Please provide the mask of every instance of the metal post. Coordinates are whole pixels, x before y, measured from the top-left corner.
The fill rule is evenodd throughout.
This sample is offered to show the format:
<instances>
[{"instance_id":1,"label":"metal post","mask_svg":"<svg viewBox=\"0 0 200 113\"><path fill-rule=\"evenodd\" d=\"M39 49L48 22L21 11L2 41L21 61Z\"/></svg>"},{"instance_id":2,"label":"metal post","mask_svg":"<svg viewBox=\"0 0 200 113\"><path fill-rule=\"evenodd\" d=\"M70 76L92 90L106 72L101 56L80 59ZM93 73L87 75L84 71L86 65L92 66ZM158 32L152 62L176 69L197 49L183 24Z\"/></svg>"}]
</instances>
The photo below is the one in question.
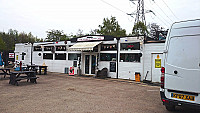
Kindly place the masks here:
<instances>
[{"instance_id":1,"label":"metal post","mask_svg":"<svg viewBox=\"0 0 200 113\"><path fill-rule=\"evenodd\" d=\"M31 43L31 66L32 64L32 55L33 49L32 51L33 43Z\"/></svg>"},{"instance_id":2,"label":"metal post","mask_svg":"<svg viewBox=\"0 0 200 113\"><path fill-rule=\"evenodd\" d=\"M118 78L118 70L119 68L118 69L119 65L118 67L119 62L118 64L119 60L119 54L118 56L119 52L119 43L120 37L115 38L117 39L117 70L116 75L117 73L117 80Z\"/></svg>"}]
</instances>

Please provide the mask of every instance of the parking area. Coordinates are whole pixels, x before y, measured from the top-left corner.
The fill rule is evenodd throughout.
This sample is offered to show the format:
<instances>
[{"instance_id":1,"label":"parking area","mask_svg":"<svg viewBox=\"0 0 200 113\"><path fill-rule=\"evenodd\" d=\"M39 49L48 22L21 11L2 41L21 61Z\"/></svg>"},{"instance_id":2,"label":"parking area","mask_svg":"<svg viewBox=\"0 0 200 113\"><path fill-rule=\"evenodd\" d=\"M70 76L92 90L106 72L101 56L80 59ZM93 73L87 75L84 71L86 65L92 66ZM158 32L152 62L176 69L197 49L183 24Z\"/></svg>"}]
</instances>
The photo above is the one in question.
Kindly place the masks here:
<instances>
[{"instance_id":1,"label":"parking area","mask_svg":"<svg viewBox=\"0 0 200 113\"><path fill-rule=\"evenodd\" d=\"M24 81L20 81L19 86L16 86L8 84L9 80L4 78L0 80L0 113L33 112L60 112L79 113L77 112L86 113L110 113L112 112L119 113L169 113L162 104L159 93L159 86L151 86L144 84L138 84L133 81L122 81L114 79L106 79L108 80L101 79L97 79L89 77L80 77L68 76L64 74L56 73L48 73L48 75L39 75L39 79L37 80L37 84L33 84L29 82ZM187 108L177 108L176 113L198 112L200 112L196 110Z\"/></svg>"}]
</instances>

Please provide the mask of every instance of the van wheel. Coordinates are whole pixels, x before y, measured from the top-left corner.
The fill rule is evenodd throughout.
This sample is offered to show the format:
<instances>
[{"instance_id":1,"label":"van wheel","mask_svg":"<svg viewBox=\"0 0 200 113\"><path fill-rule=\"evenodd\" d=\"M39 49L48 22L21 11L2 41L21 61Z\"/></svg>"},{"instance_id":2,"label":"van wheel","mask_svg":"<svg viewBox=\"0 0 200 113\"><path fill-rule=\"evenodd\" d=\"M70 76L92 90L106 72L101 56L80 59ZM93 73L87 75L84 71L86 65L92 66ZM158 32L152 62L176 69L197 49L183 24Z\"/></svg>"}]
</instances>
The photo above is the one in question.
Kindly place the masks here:
<instances>
[{"instance_id":1,"label":"van wheel","mask_svg":"<svg viewBox=\"0 0 200 113\"><path fill-rule=\"evenodd\" d=\"M175 106L173 105L165 105L166 109L169 111L175 111Z\"/></svg>"}]
</instances>

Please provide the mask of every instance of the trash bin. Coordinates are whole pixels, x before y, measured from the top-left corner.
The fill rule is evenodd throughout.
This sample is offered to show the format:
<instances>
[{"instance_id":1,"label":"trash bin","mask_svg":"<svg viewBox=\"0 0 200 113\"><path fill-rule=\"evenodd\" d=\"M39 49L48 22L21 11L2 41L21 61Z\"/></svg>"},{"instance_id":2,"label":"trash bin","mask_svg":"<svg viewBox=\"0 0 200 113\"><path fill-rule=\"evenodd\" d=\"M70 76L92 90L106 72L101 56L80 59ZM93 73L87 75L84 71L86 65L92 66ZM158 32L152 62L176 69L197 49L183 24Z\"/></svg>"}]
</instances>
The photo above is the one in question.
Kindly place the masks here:
<instances>
[{"instance_id":1,"label":"trash bin","mask_svg":"<svg viewBox=\"0 0 200 113\"><path fill-rule=\"evenodd\" d=\"M67 67L65 67L65 72L64 70L65 74L69 74L68 71L69 73L69 68Z\"/></svg>"},{"instance_id":2,"label":"trash bin","mask_svg":"<svg viewBox=\"0 0 200 113\"><path fill-rule=\"evenodd\" d=\"M140 82L140 76L141 76L139 72L135 72L135 80L136 82Z\"/></svg>"}]
</instances>

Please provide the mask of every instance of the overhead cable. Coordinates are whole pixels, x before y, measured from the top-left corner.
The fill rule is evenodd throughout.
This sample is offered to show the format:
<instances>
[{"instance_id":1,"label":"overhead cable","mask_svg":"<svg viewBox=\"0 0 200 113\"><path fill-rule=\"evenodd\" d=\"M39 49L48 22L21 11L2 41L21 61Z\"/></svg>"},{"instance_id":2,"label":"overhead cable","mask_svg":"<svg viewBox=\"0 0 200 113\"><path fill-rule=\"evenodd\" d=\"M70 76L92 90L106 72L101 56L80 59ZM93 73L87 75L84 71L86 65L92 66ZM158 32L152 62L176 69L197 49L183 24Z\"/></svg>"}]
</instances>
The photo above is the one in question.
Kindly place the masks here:
<instances>
[{"instance_id":1,"label":"overhead cable","mask_svg":"<svg viewBox=\"0 0 200 113\"><path fill-rule=\"evenodd\" d=\"M177 20L180 20L178 18L173 12L170 8L164 1L165 0L162 0L163 2L168 8Z\"/></svg>"},{"instance_id":2,"label":"overhead cable","mask_svg":"<svg viewBox=\"0 0 200 113\"><path fill-rule=\"evenodd\" d=\"M157 17L159 20L162 21L166 26L169 26L171 24L164 19L164 17L162 17L162 15L159 14L158 12L153 11L155 16ZM156 10L152 6L151 9ZM145 7L147 7L148 9L150 9L149 7L147 7L147 5ZM162 19L160 19L159 17L162 17ZM158 14L158 15L155 15ZM163 21L163 20L165 20ZM166 23L168 23L166 24ZM158 15L159 15L159 16ZM163 20L162 19L163 19ZM164 22L165 21L165 22ZM168 25L167 25L168 24Z\"/></svg>"},{"instance_id":3,"label":"overhead cable","mask_svg":"<svg viewBox=\"0 0 200 113\"><path fill-rule=\"evenodd\" d=\"M157 5L157 3L153 0L154 2L165 15L166 16L168 17L171 22L175 22L173 21L169 18L169 17L162 9L162 7L161 9L159 5Z\"/></svg>"}]
</instances>

